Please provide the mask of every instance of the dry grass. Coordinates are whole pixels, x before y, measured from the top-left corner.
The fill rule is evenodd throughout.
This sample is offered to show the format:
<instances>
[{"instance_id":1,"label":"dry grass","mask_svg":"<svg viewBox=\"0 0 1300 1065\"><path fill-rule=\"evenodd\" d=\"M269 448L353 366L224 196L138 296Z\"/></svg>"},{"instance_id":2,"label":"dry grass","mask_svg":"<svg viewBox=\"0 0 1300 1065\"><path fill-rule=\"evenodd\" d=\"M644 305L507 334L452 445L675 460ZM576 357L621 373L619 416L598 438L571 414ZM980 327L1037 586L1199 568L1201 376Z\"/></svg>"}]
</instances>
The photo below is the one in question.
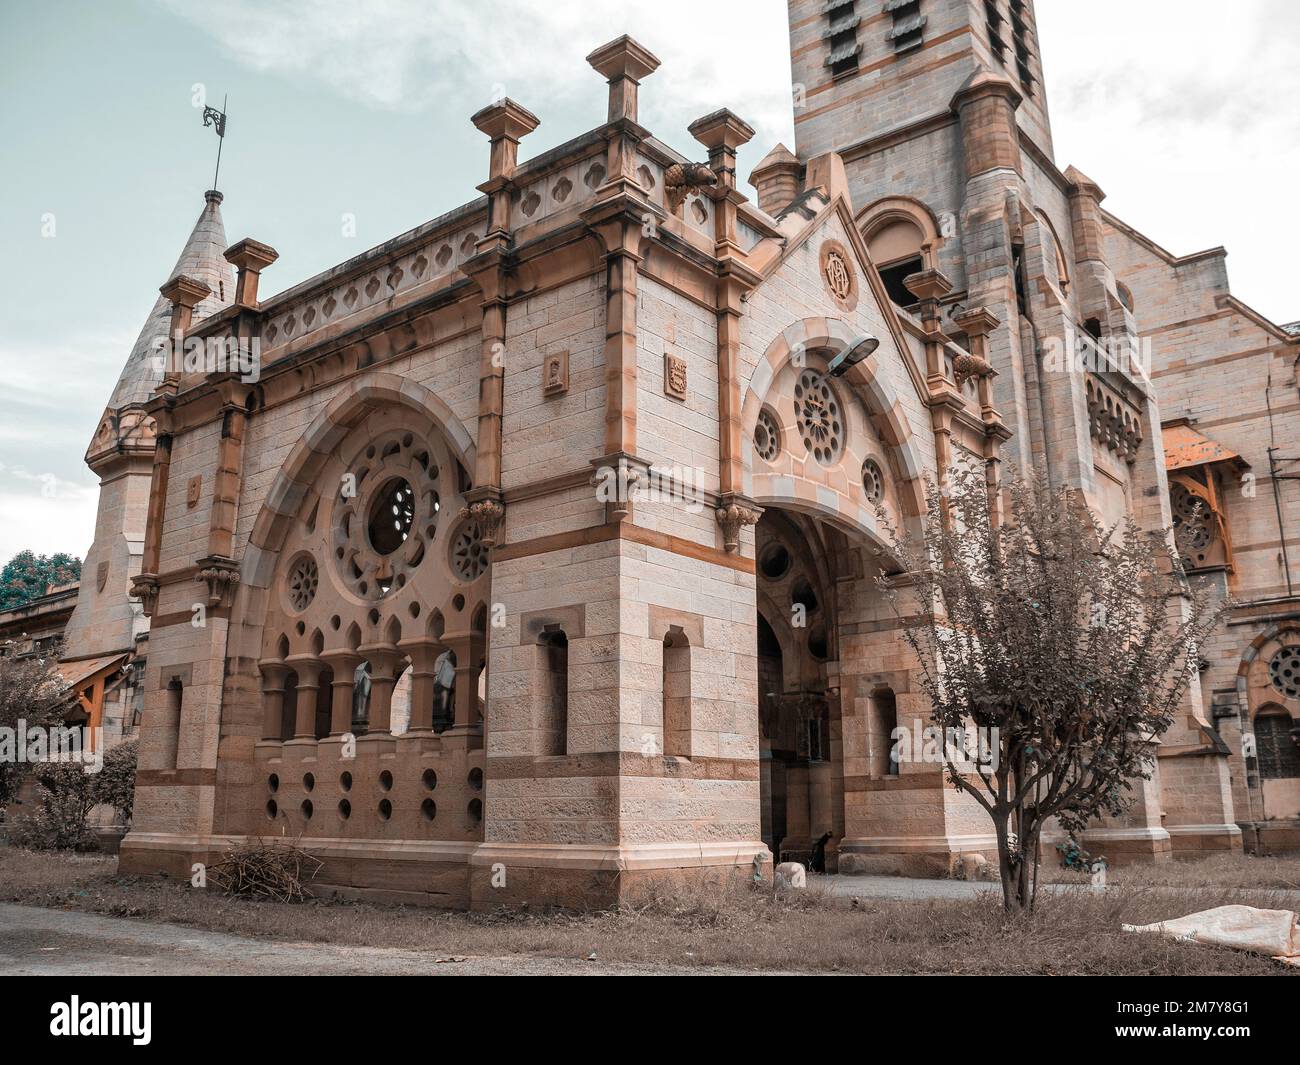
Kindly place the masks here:
<instances>
[{"instance_id":1,"label":"dry grass","mask_svg":"<svg viewBox=\"0 0 1300 1065\"><path fill-rule=\"evenodd\" d=\"M856 904L814 891L782 899L738 884L731 889L652 898L637 906L604 912L467 914L357 903L308 902L292 906L222 897L159 879L116 876L114 858L21 852L0 847L0 900L180 923L214 931L287 940L407 948L432 954L502 957L517 954L584 959L594 950L601 960L689 966L722 965L749 969L872 973L1063 974L1280 974L1286 970L1270 960L1208 947L1122 933L1120 923L1147 923L1230 902L1294 909L1296 895L1260 889L1253 858L1234 871L1229 859L1213 859L1204 876L1192 865L1141 874L1173 876L1205 888L1190 899L1167 883L1132 882L1102 894L1072 892L1042 897L1033 917L1010 921L1002 916L995 898L902 902L871 900ZM1269 887L1295 867L1265 865Z\"/></svg>"}]
</instances>

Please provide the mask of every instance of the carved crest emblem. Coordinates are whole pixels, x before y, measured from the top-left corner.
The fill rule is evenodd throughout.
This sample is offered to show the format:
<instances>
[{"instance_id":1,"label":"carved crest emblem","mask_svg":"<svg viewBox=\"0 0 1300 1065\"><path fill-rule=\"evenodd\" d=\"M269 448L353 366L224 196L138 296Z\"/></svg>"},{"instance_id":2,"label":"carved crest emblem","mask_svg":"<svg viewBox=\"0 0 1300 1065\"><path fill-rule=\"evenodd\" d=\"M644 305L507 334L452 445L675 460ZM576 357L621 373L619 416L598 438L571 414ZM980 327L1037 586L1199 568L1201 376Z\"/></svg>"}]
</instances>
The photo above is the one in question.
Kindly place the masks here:
<instances>
[{"instance_id":1,"label":"carved crest emblem","mask_svg":"<svg viewBox=\"0 0 1300 1065\"><path fill-rule=\"evenodd\" d=\"M675 355L665 352L664 381L664 390L666 394L673 398L685 400L687 392L687 369L685 360Z\"/></svg>"},{"instance_id":2,"label":"carved crest emblem","mask_svg":"<svg viewBox=\"0 0 1300 1065\"><path fill-rule=\"evenodd\" d=\"M191 509L197 506L201 496L201 489L202 479L201 475L194 475L189 480L187 484L187 493L186 498L187 504L187 508Z\"/></svg>"},{"instance_id":3,"label":"carved crest emblem","mask_svg":"<svg viewBox=\"0 0 1300 1065\"><path fill-rule=\"evenodd\" d=\"M568 351L545 355L543 366L543 394L548 396L567 392L569 386L568 377Z\"/></svg>"},{"instance_id":4,"label":"carved crest emblem","mask_svg":"<svg viewBox=\"0 0 1300 1065\"><path fill-rule=\"evenodd\" d=\"M845 310L852 310L857 304L857 284L856 273L849 251L836 240L828 240L821 246L820 263L823 280L828 290L839 306Z\"/></svg>"}]
</instances>

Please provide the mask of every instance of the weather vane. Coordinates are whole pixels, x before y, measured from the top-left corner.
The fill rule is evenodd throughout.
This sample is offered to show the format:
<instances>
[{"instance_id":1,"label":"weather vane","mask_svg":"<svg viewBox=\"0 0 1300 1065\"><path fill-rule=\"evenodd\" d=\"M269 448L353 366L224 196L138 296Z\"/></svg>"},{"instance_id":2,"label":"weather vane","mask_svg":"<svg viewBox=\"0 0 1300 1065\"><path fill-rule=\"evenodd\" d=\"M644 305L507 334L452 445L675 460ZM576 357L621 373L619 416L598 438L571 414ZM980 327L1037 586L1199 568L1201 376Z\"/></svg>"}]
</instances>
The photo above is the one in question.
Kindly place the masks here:
<instances>
[{"instance_id":1,"label":"weather vane","mask_svg":"<svg viewBox=\"0 0 1300 1065\"><path fill-rule=\"evenodd\" d=\"M219 144L214 175L213 189L217 190L221 155L221 149L223 145L227 119L226 112L226 105L227 97L223 95L223 105L221 111L211 106L205 106L202 117L204 127L213 126L219 138Z\"/></svg>"}]
</instances>

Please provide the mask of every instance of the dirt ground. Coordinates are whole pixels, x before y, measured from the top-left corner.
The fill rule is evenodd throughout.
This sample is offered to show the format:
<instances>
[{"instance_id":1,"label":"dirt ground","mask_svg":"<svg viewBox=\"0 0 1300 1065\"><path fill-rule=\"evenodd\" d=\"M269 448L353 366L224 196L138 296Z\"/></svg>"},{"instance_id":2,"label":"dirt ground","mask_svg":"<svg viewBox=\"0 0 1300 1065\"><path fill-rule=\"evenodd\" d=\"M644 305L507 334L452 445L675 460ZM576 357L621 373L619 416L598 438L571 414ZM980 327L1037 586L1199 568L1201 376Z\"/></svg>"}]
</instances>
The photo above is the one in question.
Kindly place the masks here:
<instances>
[{"instance_id":1,"label":"dirt ground","mask_svg":"<svg viewBox=\"0 0 1300 1065\"><path fill-rule=\"evenodd\" d=\"M516 911L481 914L314 900L294 905L235 899L162 879L118 876L113 858L25 852L0 847L0 901L21 904L0 906L0 973L330 973L359 972L609 974L623 973L1116 974L1283 974L1289 970L1266 958L1120 931L1120 923L1148 923L1231 902L1300 910L1300 859L1230 857L1147 870L1124 870L1106 892L1045 890L1033 915L1011 919L1002 914L997 894L961 884L961 897L951 897L956 881L895 881L873 887L874 878L812 879L810 891L784 898L742 882L713 892L653 899L638 907L582 913Z\"/></svg>"}]
</instances>

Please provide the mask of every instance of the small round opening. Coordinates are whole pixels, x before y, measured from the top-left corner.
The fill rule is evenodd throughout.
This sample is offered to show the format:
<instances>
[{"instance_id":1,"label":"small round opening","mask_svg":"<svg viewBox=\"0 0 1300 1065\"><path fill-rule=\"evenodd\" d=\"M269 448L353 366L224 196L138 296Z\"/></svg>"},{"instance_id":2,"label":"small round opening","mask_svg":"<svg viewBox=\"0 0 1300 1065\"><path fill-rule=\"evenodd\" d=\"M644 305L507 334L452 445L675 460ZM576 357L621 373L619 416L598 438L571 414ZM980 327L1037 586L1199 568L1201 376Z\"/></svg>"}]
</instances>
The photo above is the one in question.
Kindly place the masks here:
<instances>
[{"instance_id":1,"label":"small round opening","mask_svg":"<svg viewBox=\"0 0 1300 1065\"><path fill-rule=\"evenodd\" d=\"M348 791L352 788L353 780L351 773L345 770L340 776L340 785L344 791Z\"/></svg>"},{"instance_id":2,"label":"small round opening","mask_svg":"<svg viewBox=\"0 0 1300 1065\"><path fill-rule=\"evenodd\" d=\"M483 805L480 799L475 798L468 803L467 812L469 819L472 823L477 823L482 821L482 815Z\"/></svg>"},{"instance_id":3,"label":"small round opening","mask_svg":"<svg viewBox=\"0 0 1300 1065\"><path fill-rule=\"evenodd\" d=\"M273 820L277 817L278 811L278 804L273 800L269 800L266 805L266 812L269 819Z\"/></svg>"},{"instance_id":4,"label":"small round opening","mask_svg":"<svg viewBox=\"0 0 1300 1065\"><path fill-rule=\"evenodd\" d=\"M302 815L305 820L310 820L314 811L313 803L309 800L304 800L300 807Z\"/></svg>"},{"instance_id":5,"label":"small round opening","mask_svg":"<svg viewBox=\"0 0 1300 1065\"><path fill-rule=\"evenodd\" d=\"M421 813L426 821L433 821L436 815L436 805L432 799L426 798L421 805Z\"/></svg>"},{"instance_id":6,"label":"small round opening","mask_svg":"<svg viewBox=\"0 0 1300 1065\"><path fill-rule=\"evenodd\" d=\"M381 820L387 821L391 818L392 812L392 803L387 799L382 799L378 805L378 814Z\"/></svg>"},{"instance_id":7,"label":"small round opening","mask_svg":"<svg viewBox=\"0 0 1300 1065\"><path fill-rule=\"evenodd\" d=\"M371 505L368 517L368 531L371 544L380 555L388 555L397 550L406 540L413 522L415 506L414 492L405 478L395 477L386 482L376 495Z\"/></svg>"},{"instance_id":8,"label":"small round opening","mask_svg":"<svg viewBox=\"0 0 1300 1065\"><path fill-rule=\"evenodd\" d=\"M427 789L432 790L436 788L437 784L437 777L436 773L432 768L424 769L422 776L422 782Z\"/></svg>"},{"instance_id":9,"label":"small round opening","mask_svg":"<svg viewBox=\"0 0 1300 1065\"><path fill-rule=\"evenodd\" d=\"M341 819L346 820L350 817L351 811L351 805L349 800L345 798L339 801L338 806L338 812Z\"/></svg>"},{"instance_id":10,"label":"small round opening","mask_svg":"<svg viewBox=\"0 0 1300 1065\"><path fill-rule=\"evenodd\" d=\"M310 792L314 789L315 783L315 779L312 773L309 772L303 775L303 785L306 791Z\"/></svg>"},{"instance_id":11,"label":"small round opening","mask_svg":"<svg viewBox=\"0 0 1300 1065\"><path fill-rule=\"evenodd\" d=\"M791 557L785 546L779 543L772 543L765 548L761 556L759 564L762 573L768 580L775 580L785 575L791 565Z\"/></svg>"},{"instance_id":12,"label":"small round opening","mask_svg":"<svg viewBox=\"0 0 1300 1065\"><path fill-rule=\"evenodd\" d=\"M792 601L796 604L802 605L807 613L811 614L817 611L819 604L816 595L807 579L801 578L792 587Z\"/></svg>"},{"instance_id":13,"label":"small round opening","mask_svg":"<svg viewBox=\"0 0 1300 1065\"><path fill-rule=\"evenodd\" d=\"M393 786L393 774L389 771L385 770L379 774L379 784L384 791L390 791Z\"/></svg>"},{"instance_id":14,"label":"small round opening","mask_svg":"<svg viewBox=\"0 0 1300 1065\"><path fill-rule=\"evenodd\" d=\"M483 786L483 772L481 768L476 767L470 770L467 779L470 786L475 790L481 790Z\"/></svg>"},{"instance_id":15,"label":"small round opening","mask_svg":"<svg viewBox=\"0 0 1300 1065\"><path fill-rule=\"evenodd\" d=\"M271 792L276 792L278 789L280 784L278 775L273 773L268 778L268 787Z\"/></svg>"}]
</instances>

